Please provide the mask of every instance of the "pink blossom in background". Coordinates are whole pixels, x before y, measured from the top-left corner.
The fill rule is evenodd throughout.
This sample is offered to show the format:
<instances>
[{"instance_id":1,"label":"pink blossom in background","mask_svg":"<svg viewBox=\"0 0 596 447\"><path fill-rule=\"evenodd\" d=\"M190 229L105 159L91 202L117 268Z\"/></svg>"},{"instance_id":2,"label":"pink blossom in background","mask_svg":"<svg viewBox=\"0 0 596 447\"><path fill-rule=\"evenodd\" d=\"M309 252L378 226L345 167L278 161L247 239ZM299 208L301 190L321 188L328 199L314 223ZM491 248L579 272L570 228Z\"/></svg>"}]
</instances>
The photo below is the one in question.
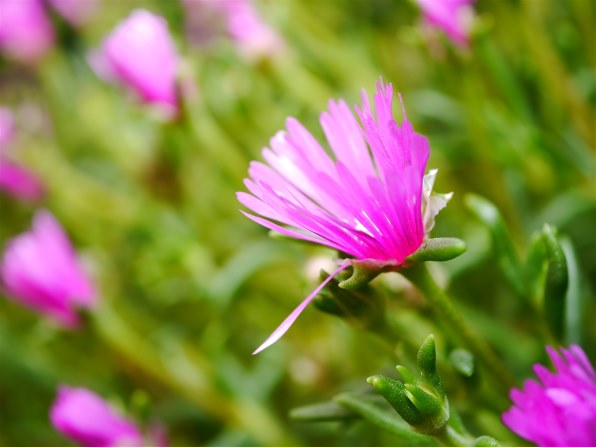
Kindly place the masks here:
<instances>
[{"instance_id":1,"label":"pink blossom in background","mask_svg":"<svg viewBox=\"0 0 596 447\"><path fill-rule=\"evenodd\" d=\"M67 327L72 327L78 325L79 319L76 311L78 307L90 308L94 305L96 294L92 283L85 274L70 242L64 231L53 215L46 211L38 211L34 216L31 230L8 241L0 265L0 284L6 295L15 301L44 315Z\"/></svg>"},{"instance_id":2,"label":"pink blossom in background","mask_svg":"<svg viewBox=\"0 0 596 447\"><path fill-rule=\"evenodd\" d=\"M514 406L502 415L503 422L514 432L523 438L542 447L596 446L596 374L583 350L578 345L573 345L568 349L561 349L561 353L550 347L546 348L556 370L552 372L540 364L534 365L534 370L540 382L531 379L526 381L522 390L514 389L509 393Z\"/></svg>"},{"instance_id":3,"label":"pink blossom in background","mask_svg":"<svg viewBox=\"0 0 596 447\"><path fill-rule=\"evenodd\" d=\"M321 115L320 121L334 158L330 156L308 131L296 119L290 118L286 121L287 131L280 131L271 140L270 148L263 149L264 163L252 161L245 184L250 193L238 192L238 200L256 214L244 213L249 218L270 229L288 236L324 245L350 255L353 259L345 260L334 273L300 304L297 308L256 352L268 347L281 337L322 287L342 270L353 264L398 268L406 258L420 247L439 210L445 206L449 196L431 197L430 192L437 171L424 175L429 153L429 144L425 137L416 133L404 114L403 124L397 125L392 116L393 87L380 81L371 106L364 91L362 107L355 107L360 125L344 101L330 101L329 110Z\"/></svg>"},{"instance_id":4,"label":"pink blossom in background","mask_svg":"<svg viewBox=\"0 0 596 447\"><path fill-rule=\"evenodd\" d=\"M45 12L42 0L0 0L0 51L12 58L28 63L36 62L51 49L54 43L54 35L51 23Z\"/></svg>"},{"instance_id":5,"label":"pink blossom in background","mask_svg":"<svg viewBox=\"0 0 596 447\"><path fill-rule=\"evenodd\" d=\"M9 161L4 160L0 160L0 190L13 197L27 201L36 201L43 197L45 192L42 184L38 178L30 172L22 167Z\"/></svg>"},{"instance_id":6,"label":"pink blossom in background","mask_svg":"<svg viewBox=\"0 0 596 447\"><path fill-rule=\"evenodd\" d=\"M179 60L173 41L169 33L167 23L164 18L146 10L140 9L134 11L113 30L104 41L101 47L90 55L90 63L97 74L105 80L119 82L134 91L144 102L158 105L171 113L176 112L178 105L176 86L176 76Z\"/></svg>"},{"instance_id":7,"label":"pink blossom in background","mask_svg":"<svg viewBox=\"0 0 596 447\"><path fill-rule=\"evenodd\" d=\"M14 197L25 200L37 200L43 196L44 190L40 180L34 175L24 168L9 160L9 150L14 134L14 119L12 113L7 108L0 107L0 190Z\"/></svg>"},{"instance_id":8,"label":"pink blossom in background","mask_svg":"<svg viewBox=\"0 0 596 447\"><path fill-rule=\"evenodd\" d=\"M14 122L14 117L12 113L9 109L0 106L0 154L4 154L7 150L14 136L15 127Z\"/></svg>"},{"instance_id":9,"label":"pink blossom in background","mask_svg":"<svg viewBox=\"0 0 596 447\"><path fill-rule=\"evenodd\" d=\"M135 424L120 415L105 402L100 396L85 388L73 388L66 386L59 386L57 397L50 411L50 420L55 429L68 438L84 447L140 447L144 446L142 434Z\"/></svg>"},{"instance_id":10,"label":"pink blossom in background","mask_svg":"<svg viewBox=\"0 0 596 447\"><path fill-rule=\"evenodd\" d=\"M472 6L475 0L416 0L422 11L425 21L429 26L443 30L452 42L459 46L467 46L469 37L469 29L471 25L473 14L473 10Z\"/></svg>"},{"instance_id":11,"label":"pink blossom in background","mask_svg":"<svg viewBox=\"0 0 596 447\"><path fill-rule=\"evenodd\" d=\"M197 22L193 28L210 26L199 18L201 16L213 16L213 11L218 12L223 19L228 34L234 41L238 47L240 52L252 59L269 56L276 56L284 51L285 45L280 37L261 17L255 8L253 0L182 0L188 18ZM205 35L201 30L193 29L192 32L199 35Z\"/></svg>"},{"instance_id":12,"label":"pink blossom in background","mask_svg":"<svg viewBox=\"0 0 596 447\"><path fill-rule=\"evenodd\" d=\"M99 0L48 0L54 9L67 21L74 26L79 26L86 22L98 11L99 5Z\"/></svg>"}]
</instances>

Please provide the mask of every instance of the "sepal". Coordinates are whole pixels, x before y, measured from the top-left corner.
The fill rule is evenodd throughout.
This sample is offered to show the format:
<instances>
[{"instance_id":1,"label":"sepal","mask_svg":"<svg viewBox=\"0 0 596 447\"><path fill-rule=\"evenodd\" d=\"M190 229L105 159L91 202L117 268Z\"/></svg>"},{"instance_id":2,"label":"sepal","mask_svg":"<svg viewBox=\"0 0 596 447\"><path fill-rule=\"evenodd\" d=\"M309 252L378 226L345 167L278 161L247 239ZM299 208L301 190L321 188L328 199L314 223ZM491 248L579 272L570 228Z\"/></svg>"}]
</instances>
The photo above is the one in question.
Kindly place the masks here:
<instances>
[{"instance_id":1,"label":"sepal","mask_svg":"<svg viewBox=\"0 0 596 447\"><path fill-rule=\"evenodd\" d=\"M500 447L501 445L497 440L491 437L487 436L481 436L476 439L472 445L472 447Z\"/></svg>"},{"instance_id":2,"label":"sepal","mask_svg":"<svg viewBox=\"0 0 596 447\"><path fill-rule=\"evenodd\" d=\"M385 301L379 296L366 288L362 290L347 290L341 287L341 282L334 279L332 279L322 291L318 295L313 304L320 310L347 320L351 323L362 329L374 329L384 324L385 318ZM324 282L329 276L325 271L321 270L320 275L320 280Z\"/></svg>"},{"instance_id":3,"label":"sepal","mask_svg":"<svg viewBox=\"0 0 596 447\"><path fill-rule=\"evenodd\" d=\"M456 238L432 238L424 241L417 251L406 258L406 265L419 263L427 261L441 262L453 259L463 254L466 250L466 245L463 240Z\"/></svg>"}]
</instances>

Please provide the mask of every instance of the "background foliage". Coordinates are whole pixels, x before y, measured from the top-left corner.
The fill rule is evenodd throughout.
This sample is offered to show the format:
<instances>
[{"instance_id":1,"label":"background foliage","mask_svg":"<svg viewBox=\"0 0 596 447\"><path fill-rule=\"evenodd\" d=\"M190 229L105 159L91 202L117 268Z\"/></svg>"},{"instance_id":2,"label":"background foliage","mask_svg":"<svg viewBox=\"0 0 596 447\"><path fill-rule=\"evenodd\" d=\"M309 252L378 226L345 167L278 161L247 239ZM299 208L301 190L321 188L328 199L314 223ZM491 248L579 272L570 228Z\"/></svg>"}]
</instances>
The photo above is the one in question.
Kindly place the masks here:
<instances>
[{"instance_id":1,"label":"background foliage","mask_svg":"<svg viewBox=\"0 0 596 447\"><path fill-rule=\"evenodd\" d=\"M556 226L575 256L569 271L579 291L579 320L566 340L580 342L592 359L596 353L594 318L596 205L594 175L596 81L594 75L596 52L594 3L588 0L479 0L470 50L455 50L443 41L430 42L420 30L420 13L412 2L391 0L259 1L256 6L287 43L288 53L279 59L251 63L239 55L230 41L220 39L208 47L193 47L184 37L184 14L177 1L104 1L100 13L77 35L62 28L59 47L35 69L0 61L0 103L17 111L19 158L43 178L49 191L42 204L60 219L94 275L102 303L79 331L63 331L9 300L0 300L0 446L69 445L50 426L47 415L58 383L89 387L143 420L158 420L168 427L173 445L241 446L264 445L395 445L395 438L364 422L307 424L288 419L290 408L326 400L343 391L366 387L366 377L412 361L409 345L420 344L429 333L435 333L441 359L457 346L432 321L426 302L392 272L375 281L399 327L399 339L392 344L310 307L281 342L255 358L249 354L318 282L314 260L336 256L332 251L268 238L266 230L241 216L236 198L251 159L260 159L260 150L290 115L300 119L317 137L322 135L317 119L329 99L343 97L351 104L359 101L360 88L371 90L380 75L402 93L411 123L431 140L431 167L439 168L436 190L456 194L438 219L433 235L461 237L470 247L465 255L437 267L459 308L502 357L520 381L531 375L531 363L547 360L543 346L551 341L541 319L533 317L531 296L504 275L506 260L487 228L466 205L466 193L484 195L500 209L519 262L525 262L532 234L546 223ZM166 125L118 88L101 82L86 63L86 55L120 19L140 5L166 17L184 60L183 80L195 86L185 98L186 120ZM457 384L447 380L448 394L473 431L514 442L495 415ZM34 206L0 196L0 244L28 227ZM507 400L492 405L502 411Z\"/></svg>"}]
</instances>

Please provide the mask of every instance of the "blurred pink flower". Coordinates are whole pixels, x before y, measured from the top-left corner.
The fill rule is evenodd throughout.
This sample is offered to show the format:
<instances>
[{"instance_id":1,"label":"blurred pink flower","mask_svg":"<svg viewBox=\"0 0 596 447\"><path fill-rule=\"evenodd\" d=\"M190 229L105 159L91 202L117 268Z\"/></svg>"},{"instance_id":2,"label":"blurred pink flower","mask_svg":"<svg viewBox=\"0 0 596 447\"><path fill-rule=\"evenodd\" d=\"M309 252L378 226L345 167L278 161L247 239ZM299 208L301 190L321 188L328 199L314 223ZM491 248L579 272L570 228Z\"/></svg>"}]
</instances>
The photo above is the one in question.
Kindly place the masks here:
<instances>
[{"instance_id":1,"label":"blurred pink flower","mask_svg":"<svg viewBox=\"0 0 596 447\"><path fill-rule=\"evenodd\" d=\"M9 109L0 106L0 155L6 152L9 145L13 138L14 134L14 117L12 113Z\"/></svg>"},{"instance_id":2,"label":"blurred pink flower","mask_svg":"<svg viewBox=\"0 0 596 447\"><path fill-rule=\"evenodd\" d=\"M264 22L255 8L253 0L182 0L189 20L197 19L197 27L205 27L210 25L200 19L203 15L214 16L204 10L210 9L222 15L229 36L235 41L240 52L251 59L269 56L275 56L284 51L285 46L281 38L268 24ZM207 34L199 30L194 30L197 34L202 35Z\"/></svg>"},{"instance_id":3,"label":"blurred pink flower","mask_svg":"<svg viewBox=\"0 0 596 447\"><path fill-rule=\"evenodd\" d=\"M43 0L0 0L0 50L10 57L28 63L34 62L41 58L54 44L54 35L51 23L44 10Z\"/></svg>"},{"instance_id":4,"label":"blurred pink flower","mask_svg":"<svg viewBox=\"0 0 596 447\"><path fill-rule=\"evenodd\" d=\"M0 160L0 191L3 191L12 196L27 201L35 201L40 199L44 194L44 189L38 178L28 171L18 165L6 160Z\"/></svg>"},{"instance_id":5,"label":"blurred pink flower","mask_svg":"<svg viewBox=\"0 0 596 447\"><path fill-rule=\"evenodd\" d=\"M176 88L176 77L179 60L173 41L169 33L167 23L165 19L146 10L139 9L132 12L125 20L120 23L104 41L101 47L90 55L90 63L97 74L105 80L118 82L125 85L136 93L143 101L161 106L165 110L172 114L177 110L178 104Z\"/></svg>"},{"instance_id":6,"label":"blurred pink flower","mask_svg":"<svg viewBox=\"0 0 596 447\"><path fill-rule=\"evenodd\" d=\"M67 328L78 325L79 319L76 311L77 307L91 308L95 301L95 289L85 274L67 236L55 218L48 211L38 211L34 217L31 230L14 238L7 243L3 257L0 261L0 283L7 295L19 303L51 318Z\"/></svg>"},{"instance_id":7,"label":"blurred pink flower","mask_svg":"<svg viewBox=\"0 0 596 447\"><path fill-rule=\"evenodd\" d=\"M79 26L87 21L97 12L99 5L99 0L48 0L55 10L67 21L74 26Z\"/></svg>"},{"instance_id":8,"label":"blurred pink flower","mask_svg":"<svg viewBox=\"0 0 596 447\"><path fill-rule=\"evenodd\" d=\"M432 27L442 29L452 42L459 46L465 46L468 44L469 30L473 15L472 5L476 0L416 0L423 13L425 22Z\"/></svg>"},{"instance_id":9,"label":"blurred pink flower","mask_svg":"<svg viewBox=\"0 0 596 447\"><path fill-rule=\"evenodd\" d=\"M432 227L436 213L446 205L449 196L429 196L437 170L431 172L425 177L424 173L429 154L429 144L425 137L416 133L405 115L402 124L398 125L392 117L393 87L380 82L374 97L375 116L364 91L362 108L355 107L361 123L359 124L344 101L330 101L328 111L321 115L320 122L335 158L331 158L325 150L299 122L290 117L286 122L287 131L278 132L271 140L271 148L265 148L262 153L266 163L252 162L249 169L250 178L244 181L250 193L238 192L239 201L259 216L243 212L249 218L270 229L288 236L320 244L350 255L353 259L344 260L337 270L298 306L295 310L255 353L271 345L280 338L319 291L342 270L353 264L362 264L376 268L399 268L407 257L419 248L426 234Z\"/></svg>"},{"instance_id":10,"label":"blurred pink flower","mask_svg":"<svg viewBox=\"0 0 596 447\"><path fill-rule=\"evenodd\" d=\"M10 195L25 200L36 200L42 197L44 192L42 185L38 178L25 169L10 161L8 157L10 144L13 138L14 132L14 121L12 113L6 108L0 107L0 191L4 191Z\"/></svg>"},{"instance_id":11,"label":"blurred pink flower","mask_svg":"<svg viewBox=\"0 0 596 447\"><path fill-rule=\"evenodd\" d=\"M526 380L523 390L513 389L510 394L514 406L502 415L503 422L516 434L542 447L596 446L596 374L583 350L578 345L573 345L568 349L561 349L562 356L551 347L546 348L549 355L556 369L554 373L538 363L533 368L541 383L534 380Z\"/></svg>"},{"instance_id":12,"label":"blurred pink flower","mask_svg":"<svg viewBox=\"0 0 596 447\"><path fill-rule=\"evenodd\" d=\"M54 428L68 438L84 447L143 447L143 436L135 424L117 413L98 395L85 388L73 388L65 386L59 386L57 397L50 411L50 419Z\"/></svg>"}]
</instances>

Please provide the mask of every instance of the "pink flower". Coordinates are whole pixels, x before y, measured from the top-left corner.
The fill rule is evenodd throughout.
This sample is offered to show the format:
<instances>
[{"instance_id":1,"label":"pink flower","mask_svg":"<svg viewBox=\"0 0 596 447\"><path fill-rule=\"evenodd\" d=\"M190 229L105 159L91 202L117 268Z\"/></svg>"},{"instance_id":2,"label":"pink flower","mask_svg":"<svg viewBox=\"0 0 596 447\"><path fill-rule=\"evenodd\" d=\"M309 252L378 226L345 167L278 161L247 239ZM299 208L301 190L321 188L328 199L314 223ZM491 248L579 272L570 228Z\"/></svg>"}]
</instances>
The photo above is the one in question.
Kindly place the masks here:
<instances>
[{"instance_id":1,"label":"pink flower","mask_svg":"<svg viewBox=\"0 0 596 447\"><path fill-rule=\"evenodd\" d=\"M198 21L197 27L205 27L209 25L200 20L205 14L202 10L200 16L195 13L197 9L203 10L209 8L220 13L225 22L227 32L237 45L240 52L251 59L268 56L275 56L284 51L284 43L276 32L267 24L263 21L254 6L253 0L182 0L189 19ZM200 30L195 30L201 34Z\"/></svg>"},{"instance_id":2,"label":"pink flower","mask_svg":"<svg viewBox=\"0 0 596 447\"><path fill-rule=\"evenodd\" d=\"M4 191L11 196L22 199L26 201L34 201L40 199L44 194L44 189L38 178L20 166L8 161L0 160L0 190Z\"/></svg>"},{"instance_id":3,"label":"pink flower","mask_svg":"<svg viewBox=\"0 0 596 447\"><path fill-rule=\"evenodd\" d=\"M0 106L0 154L5 153L14 136L14 118L12 112L8 109Z\"/></svg>"},{"instance_id":4,"label":"pink flower","mask_svg":"<svg viewBox=\"0 0 596 447\"><path fill-rule=\"evenodd\" d=\"M28 63L34 62L41 58L54 44L54 35L50 21L45 12L42 0L0 0L0 51L15 59Z\"/></svg>"},{"instance_id":5,"label":"pink flower","mask_svg":"<svg viewBox=\"0 0 596 447\"><path fill-rule=\"evenodd\" d=\"M67 21L74 26L78 26L89 20L93 14L97 11L99 4L99 0L49 0L54 9Z\"/></svg>"},{"instance_id":6,"label":"pink flower","mask_svg":"<svg viewBox=\"0 0 596 447\"><path fill-rule=\"evenodd\" d=\"M42 197L44 192L41 182L31 173L9 160L9 148L13 138L14 132L14 121L12 113L6 108L0 107L0 191L4 191L10 195L25 200L36 200Z\"/></svg>"},{"instance_id":7,"label":"pink flower","mask_svg":"<svg viewBox=\"0 0 596 447\"><path fill-rule=\"evenodd\" d=\"M472 6L475 0L416 0L423 12L425 22L430 26L435 28L442 29L453 43L460 46L466 46L468 43L468 35L473 13Z\"/></svg>"},{"instance_id":8,"label":"pink flower","mask_svg":"<svg viewBox=\"0 0 596 447\"><path fill-rule=\"evenodd\" d=\"M393 87L380 82L374 97L375 116L364 91L362 108L355 107L361 123L359 124L344 101L330 101L329 110L321 115L320 121L334 157L330 156L308 131L295 119L289 118L286 123L287 131L278 132L271 140L271 148L265 148L262 153L266 163L252 162L249 169L250 178L244 181L250 193L238 193L239 201L259 216L243 212L249 218L270 229L288 236L324 245L350 255L353 259L344 260L336 271L299 305L273 334L254 353L260 352L280 338L319 291L342 270L354 264L362 264L375 268L399 268L407 257L418 249L432 226L436 214L446 203L450 196L429 196L437 170L423 176L429 155L429 145L427 139L414 131L404 112L404 120L399 126L392 117Z\"/></svg>"},{"instance_id":9,"label":"pink flower","mask_svg":"<svg viewBox=\"0 0 596 447\"><path fill-rule=\"evenodd\" d=\"M73 388L65 386L59 386L57 397L50 411L50 419L54 427L65 436L85 447L143 447L143 438L141 432L134 423L119 415L99 396L91 391L84 388Z\"/></svg>"},{"instance_id":10,"label":"pink flower","mask_svg":"<svg viewBox=\"0 0 596 447\"><path fill-rule=\"evenodd\" d=\"M178 56L165 19L146 10L139 9L132 12L129 17L119 24L104 41L100 49L90 54L90 62L93 68L99 76L106 80L119 82L134 91L145 102L159 105L171 114L177 110L178 104L176 89L176 73L178 65Z\"/></svg>"},{"instance_id":11,"label":"pink flower","mask_svg":"<svg viewBox=\"0 0 596 447\"><path fill-rule=\"evenodd\" d=\"M503 422L516 434L542 447L592 446L596 445L596 375L584 351L578 345L573 345L568 349L561 349L562 356L549 346L546 349L556 369L555 374L540 364L534 365L534 371L542 383L528 379L524 384L523 390L513 389L510 394L514 406L502 415Z\"/></svg>"},{"instance_id":12,"label":"pink flower","mask_svg":"<svg viewBox=\"0 0 596 447\"><path fill-rule=\"evenodd\" d=\"M29 232L19 235L8 242L3 257L0 261L0 282L7 294L16 301L53 319L65 327L75 326L79 320L75 307L91 308L95 301L94 287L84 273L73 249L65 233L54 217L48 211L40 211L34 216L32 228Z\"/></svg>"}]
</instances>

